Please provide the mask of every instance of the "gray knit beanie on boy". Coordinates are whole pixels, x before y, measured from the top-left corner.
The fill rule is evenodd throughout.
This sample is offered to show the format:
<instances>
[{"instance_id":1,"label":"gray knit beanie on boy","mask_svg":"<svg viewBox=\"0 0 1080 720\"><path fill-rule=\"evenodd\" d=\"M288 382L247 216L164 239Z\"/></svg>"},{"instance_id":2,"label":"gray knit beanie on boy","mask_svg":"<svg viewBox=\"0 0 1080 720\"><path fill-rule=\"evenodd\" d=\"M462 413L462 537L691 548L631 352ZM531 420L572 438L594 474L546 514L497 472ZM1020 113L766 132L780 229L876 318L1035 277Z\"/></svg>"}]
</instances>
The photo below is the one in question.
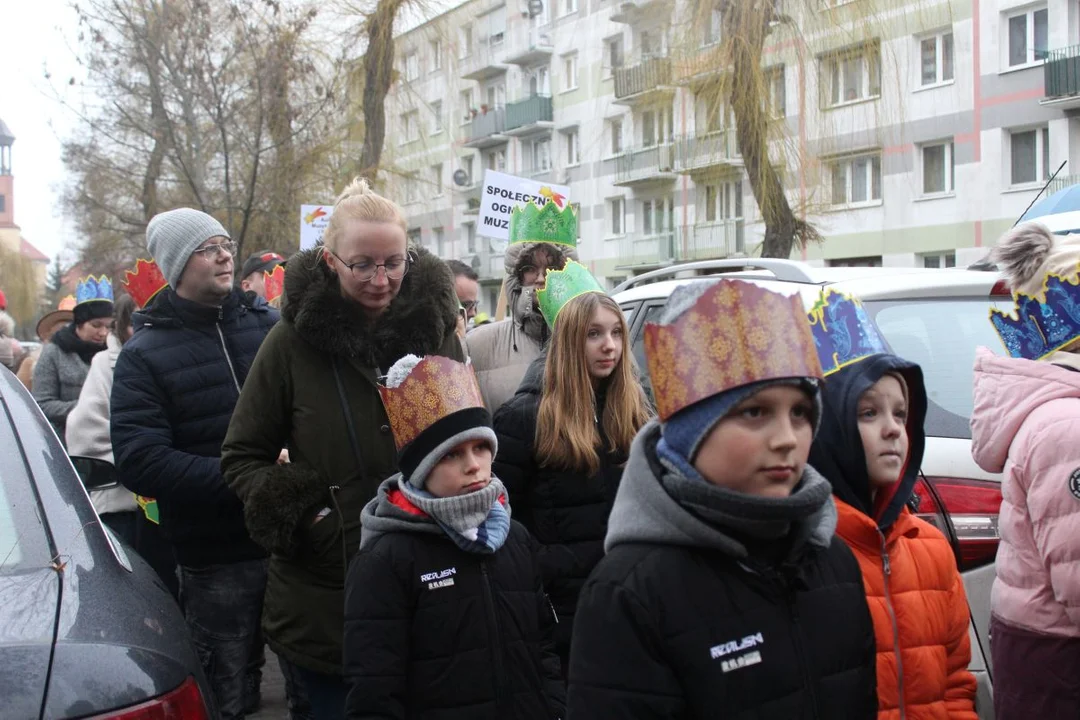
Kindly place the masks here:
<instances>
[{"instance_id":1,"label":"gray knit beanie on boy","mask_svg":"<svg viewBox=\"0 0 1080 720\"><path fill-rule=\"evenodd\" d=\"M206 213L190 208L179 208L155 215L149 222L146 232L148 250L159 267L171 287L176 288L186 265L193 252L208 239L220 236L232 238L220 222Z\"/></svg>"}]
</instances>

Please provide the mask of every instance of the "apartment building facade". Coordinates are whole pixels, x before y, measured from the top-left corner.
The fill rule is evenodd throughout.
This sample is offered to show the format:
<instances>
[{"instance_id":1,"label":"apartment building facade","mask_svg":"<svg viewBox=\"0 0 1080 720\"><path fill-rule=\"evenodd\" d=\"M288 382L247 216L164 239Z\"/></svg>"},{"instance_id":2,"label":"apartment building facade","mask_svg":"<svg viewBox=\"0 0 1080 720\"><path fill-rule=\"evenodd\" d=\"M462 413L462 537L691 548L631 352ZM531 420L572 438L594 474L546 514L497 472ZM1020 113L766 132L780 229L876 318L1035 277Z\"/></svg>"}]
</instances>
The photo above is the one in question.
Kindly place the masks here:
<instances>
[{"instance_id":1,"label":"apartment building facade","mask_svg":"<svg viewBox=\"0 0 1080 720\"><path fill-rule=\"evenodd\" d=\"M387 104L388 130L384 157L393 192L410 217L410 239L443 256L472 263L482 278L484 310L493 311L504 269L501 244L484 237L476 224L484 169L492 169L570 186L570 202L579 210L580 258L607 284L673 262L759 253L764 227L737 145L732 114L716 90L724 68L720 14L658 0L472 0L397 38L399 76ZM773 119L773 161L781 167L787 198L825 237L822 243L792 254L813 263L944 267L976 261L1017 218L1061 165L1054 187L1067 184L1080 164L1080 0L849 0L823 0L820 9L807 0L778 1L800 8L794 17L774 27L765 50L762 100Z\"/></svg>"}]
</instances>

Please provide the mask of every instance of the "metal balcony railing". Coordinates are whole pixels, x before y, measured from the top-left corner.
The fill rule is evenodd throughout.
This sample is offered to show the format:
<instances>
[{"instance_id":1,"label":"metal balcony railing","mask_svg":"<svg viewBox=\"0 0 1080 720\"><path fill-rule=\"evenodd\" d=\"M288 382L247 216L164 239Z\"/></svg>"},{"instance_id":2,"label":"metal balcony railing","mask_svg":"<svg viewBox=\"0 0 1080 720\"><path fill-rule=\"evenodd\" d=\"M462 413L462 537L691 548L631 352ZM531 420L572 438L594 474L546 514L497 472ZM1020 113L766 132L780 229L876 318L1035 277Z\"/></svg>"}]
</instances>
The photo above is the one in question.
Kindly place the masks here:
<instances>
[{"instance_id":1,"label":"metal balcony railing","mask_svg":"<svg viewBox=\"0 0 1080 720\"><path fill-rule=\"evenodd\" d=\"M470 127L470 141L480 140L487 137L504 132L506 129L506 111L501 108L487 111L489 112L479 114L471 120Z\"/></svg>"},{"instance_id":2,"label":"metal balcony railing","mask_svg":"<svg viewBox=\"0 0 1080 720\"><path fill-rule=\"evenodd\" d=\"M1074 96L1080 94L1080 44L1065 48L1051 51L1047 54L1044 66L1044 92L1046 98L1056 98Z\"/></svg>"},{"instance_id":3,"label":"metal balcony railing","mask_svg":"<svg viewBox=\"0 0 1080 720\"><path fill-rule=\"evenodd\" d=\"M1071 175L1059 175L1050 182L1042 196L1044 198L1056 192L1080 183L1080 174L1075 174Z\"/></svg>"},{"instance_id":4,"label":"metal balcony railing","mask_svg":"<svg viewBox=\"0 0 1080 720\"><path fill-rule=\"evenodd\" d=\"M616 167L615 180L616 184L645 181L663 174L671 173L675 170L674 156L674 145L668 142L646 146L640 146L628 149L616 157Z\"/></svg>"},{"instance_id":5,"label":"metal balcony railing","mask_svg":"<svg viewBox=\"0 0 1080 720\"><path fill-rule=\"evenodd\" d=\"M670 230L657 233L630 233L623 238L620 244L620 265L627 267L637 267L672 264L678 258L676 250L679 234L677 230Z\"/></svg>"},{"instance_id":6,"label":"metal balcony railing","mask_svg":"<svg viewBox=\"0 0 1080 720\"><path fill-rule=\"evenodd\" d=\"M552 122L553 116L552 98L542 95L534 95L524 100L508 104L506 110L505 130L509 131L517 128L535 124L539 122Z\"/></svg>"},{"instance_id":7,"label":"metal balcony railing","mask_svg":"<svg viewBox=\"0 0 1080 720\"><path fill-rule=\"evenodd\" d=\"M676 139L676 169L680 171L690 171L718 165L727 165L741 162L741 157L738 153L734 129L729 129L703 134L689 134Z\"/></svg>"},{"instance_id":8,"label":"metal balcony railing","mask_svg":"<svg viewBox=\"0 0 1080 720\"><path fill-rule=\"evenodd\" d=\"M688 228L677 251L680 262L729 257L733 255L745 253L744 221L741 217L710 222L700 223Z\"/></svg>"},{"instance_id":9,"label":"metal balcony railing","mask_svg":"<svg viewBox=\"0 0 1080 720\"><path fill-rule=\"evenodd\" d=\"M614 94L617 99L621 99L647 92L670 84L672 80L672 69L670 57L653 57L633 66L614 69Z\"/></svg>"}]
</instances>

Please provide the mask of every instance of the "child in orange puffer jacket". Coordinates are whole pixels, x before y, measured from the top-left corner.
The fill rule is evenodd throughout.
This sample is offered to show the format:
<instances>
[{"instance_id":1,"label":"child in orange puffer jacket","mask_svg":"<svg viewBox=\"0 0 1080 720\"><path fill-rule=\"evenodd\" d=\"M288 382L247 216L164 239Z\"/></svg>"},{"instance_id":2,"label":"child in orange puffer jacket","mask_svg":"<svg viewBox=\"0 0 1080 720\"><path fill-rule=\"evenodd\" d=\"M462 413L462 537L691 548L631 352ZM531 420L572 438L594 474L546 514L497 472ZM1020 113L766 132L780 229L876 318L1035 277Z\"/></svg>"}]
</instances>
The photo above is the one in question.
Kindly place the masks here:
<instances>
[{"instance_id":1,"label":"child in orange puffer jacket","mask_svg":"<svg viewBox=\"0 0 1080 720\"><path fill-rule=\"evenodd\" d=\"M822 426L810 454L810 464L830 481L839 515L837 533L854 552L862 571L877 640L878 718L977 720L974 704L976 681L967 668L970 661L969 610L963 585L950 543L937 528L914 516L907 505L917 479L925 445L923 425L927 409L927 397L920 366L882 352L885 348L856 301L834 295L826 303L834 309L846 307L825 322L814 323L815 333L826 372ZM863 358L836 357L837 346L824 335L846 326L850 332L840 345L852 356L872 352Z\"/></svg>"}]
</instances>

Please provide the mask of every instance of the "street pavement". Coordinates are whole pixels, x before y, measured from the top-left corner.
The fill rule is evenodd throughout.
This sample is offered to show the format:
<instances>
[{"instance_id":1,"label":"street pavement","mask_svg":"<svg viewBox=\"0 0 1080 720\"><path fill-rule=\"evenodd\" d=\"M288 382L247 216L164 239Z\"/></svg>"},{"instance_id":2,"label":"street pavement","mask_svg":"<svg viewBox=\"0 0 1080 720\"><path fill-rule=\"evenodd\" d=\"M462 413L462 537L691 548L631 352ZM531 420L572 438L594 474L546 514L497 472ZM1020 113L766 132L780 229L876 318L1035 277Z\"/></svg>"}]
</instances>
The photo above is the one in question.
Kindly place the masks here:
<instances>
[{"instance_id":1,"label":"street pavement","mask_svg":"<svg viewBox=\"0 0 1080 720\"><path fill-rule=\"evenodd\" d=\"M285 694L284 681L277 658L267 646L266 651L266 663L263 669L262 692L262 701L260 710L255 714L247 716L249 720L287 720L289 716L287 706Z\"/></svg>"}]
</instances>

